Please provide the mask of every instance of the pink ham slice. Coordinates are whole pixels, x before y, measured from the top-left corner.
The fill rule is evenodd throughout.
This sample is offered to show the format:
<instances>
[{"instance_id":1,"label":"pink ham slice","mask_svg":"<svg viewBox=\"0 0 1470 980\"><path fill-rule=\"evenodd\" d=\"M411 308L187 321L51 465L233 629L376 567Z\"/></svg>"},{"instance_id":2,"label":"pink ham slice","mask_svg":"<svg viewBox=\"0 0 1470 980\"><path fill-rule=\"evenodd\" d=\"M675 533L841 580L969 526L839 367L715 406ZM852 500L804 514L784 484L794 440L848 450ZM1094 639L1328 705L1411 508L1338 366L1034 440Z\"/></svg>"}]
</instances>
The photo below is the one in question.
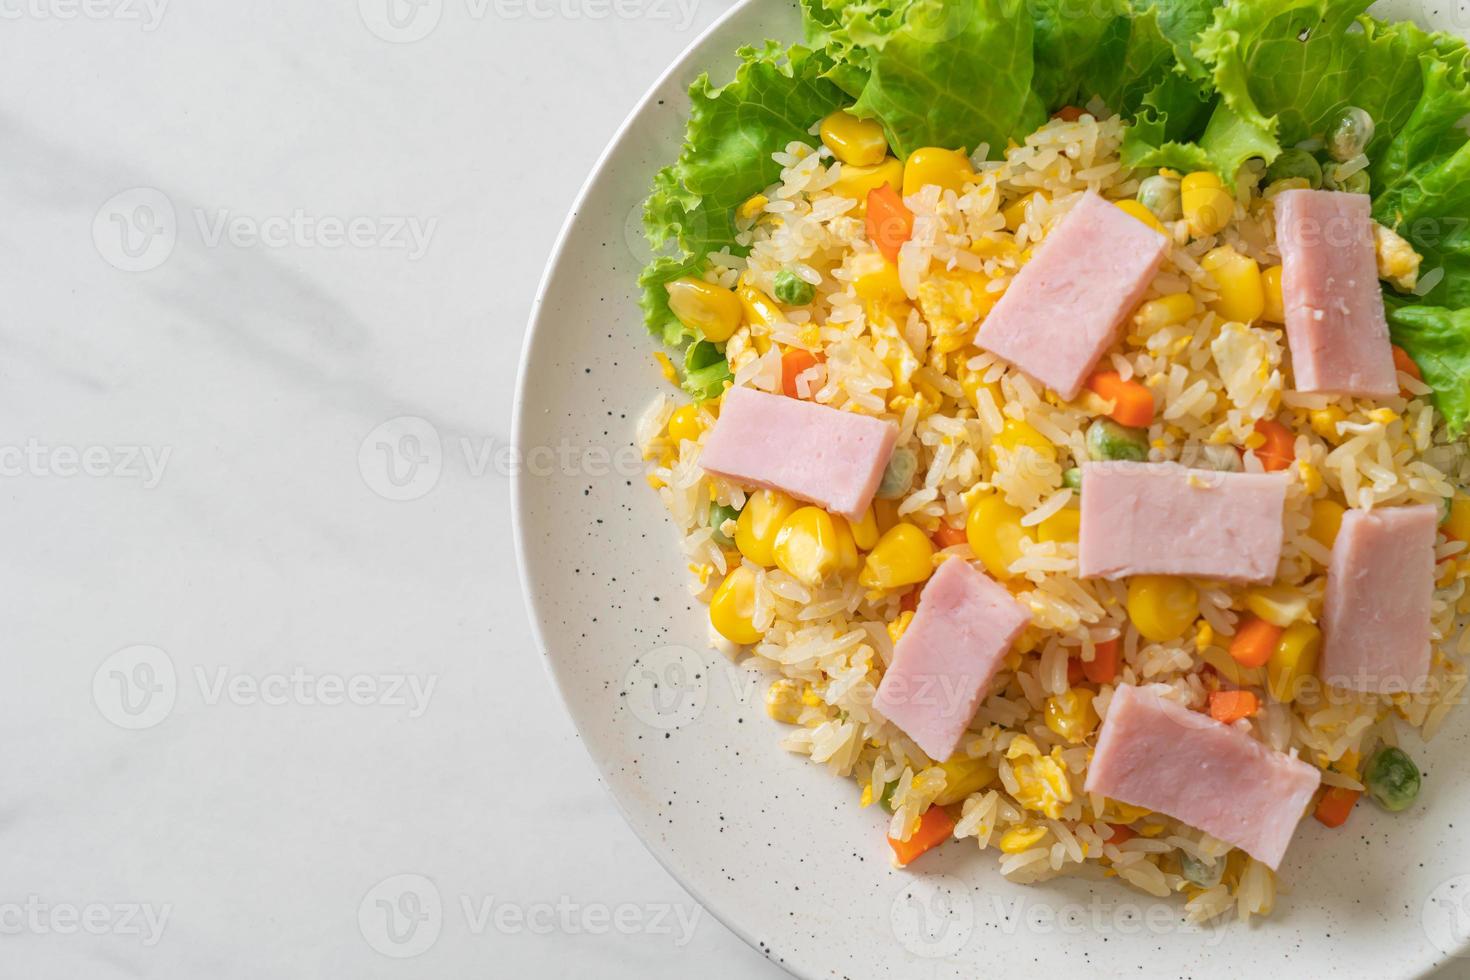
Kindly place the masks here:
<instances>
[{"instance_id":1,"label":"pink ham slice","mask_svg":"<svg viewBox=\"0 0 1470 980\"><path fill-rule=\"evenodd\" d=\"M747 387L733 387L724 395L717 423L704 444L699 464L706 470L743 484L782 491L852 520L862 519L880 482L898 435L894 423L789 397L764 393Z\"/></svg>"},{"instance_id":2,"label":"pink ham slice","mask_svg":"<svg viewBox=\"0 0 1470 980\"><path fill-rule=\"evenodd\" d=\"M1015 639L1031 618L1003 587L963 560L951 558L942 564L924 588L913 619L896 646L894 660L885 673L873 704L876 710L906 733L929 757L942 762L952 757L991 681Z\"/></svg>"},{"instance_id":3,"label":"pink ham slice","mask_svg":"<svg viewBox=\"0 0 1470 980\"><path fill-rule=\"evenodd\" d=\"M1227 726L1146 689L1123 685L1113 693L1083 789L1131 805L1161 812L1207 832L1276 869L1320 782L1320 772L1309 764L1272 750L1242 730Z\"/></svg>"},{"instance_id":4,"label":"pink ham slice","mask_svg":"<svg viewBox=\"0 0 1470 980\"><path fill-rule=\"evenodd\" d=\"M1432 505L1348 511L1333 546L1324 605L1324 640L1321 675L1330 684L1359 691L1385 693L1419 690L1430 669L1430 627L1435 559L1434 551L1438 514Z\"/></svg>"},{"instance_id":5,"label":"pink ham slice","mask_svg":"<svg viewBox=\"0 0 1470 980\"><path fill-rule=\"evenodd\" d=\"M1007 360L1069 401L1074 398L1101 356L1113 342L1118 324L1137 306L1161 264L1168 244L1164 237L1093 192L1088 192L1046 237L983 322L977 336L977 344Z\"/></svg>"},{"instance_id":6,"label":"pink ham slice","mask_svg":"<svg viewBox=\"0 0 1470 980\"><path fill-rule=\"evenodd\" d=\"M1382 293L1378 278L1370 198L1363 194L1301 189L1282 192L1274 198L1278 245L1282 258L1282 281L1286 329L1297 391L1385 398L1399 393Z\"/></svg>"},{"instance_id":7,"label":"pink ham slice","mask_svg":"<svg viewBox=\"0 0 1470 980\"><path fill-rule=\"evenodd\" d=\"M1268 583L1274 580L1283 542L1283 512L1288 478L1286 473L1234 473L1191 469L1172 463L1096 462L1083 464L1079 565L1081 576L1114 579L1137 574L1181 575L1245 583Z\"/></svg>"}]
</instances>

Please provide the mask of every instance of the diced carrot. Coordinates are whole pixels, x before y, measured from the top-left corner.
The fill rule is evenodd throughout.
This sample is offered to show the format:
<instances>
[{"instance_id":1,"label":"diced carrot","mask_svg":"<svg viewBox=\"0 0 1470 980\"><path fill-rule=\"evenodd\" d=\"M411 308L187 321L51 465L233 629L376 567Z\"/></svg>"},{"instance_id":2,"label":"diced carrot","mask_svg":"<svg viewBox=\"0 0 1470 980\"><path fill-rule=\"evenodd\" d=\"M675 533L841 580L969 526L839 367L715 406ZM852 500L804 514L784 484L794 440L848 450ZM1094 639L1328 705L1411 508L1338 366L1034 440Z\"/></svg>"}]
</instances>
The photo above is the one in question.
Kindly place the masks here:
<instances>
[{"instance_id":1,"label":"diced carrot","mask_svg":"<svg viewBox=\"0 0 1470 980\"><path fill-rule=\"evenodd\" d=\"M914 224L914 215L907 207L898 193L889 184L883 184L869 192L867 203L866 226L869 239L890 262L897 263L900 248L912 235Z\"/></svg>"},{"instance_id":2,"label":"diced carrot","mask_svg":"<svg viewBox=\"0 0 1470 980\"><path fill-rule=\"evenodd\" d=\"M1086 678L1084 664L1079 657L1070 657L1068 660L1067 682L1069 687L1075 687L1082 683Z\"/></svg>"},{"instance_id":3,"label":"diced carrot","mask_svg":"<svg viewBox=\"0 0 1470 980\"><path fill-rule=\"evenodd\" d=\"M1126 825L1120 824L1111 824L1111 835L1104 839L1106 843L1117 844L1121 844L1138 836L1136 832Z\"/></svg>"},{"instance_id":4,"label":"diced carrot","mask_svg":"<svg viewBox=\"0 0 1470 980\"><path fill-rule=\"evenodd\" d=\"M1397 345L1392 345L1393 362L1396 370L1408 374L1419 381L1423 381L1422 373L1417 364L1403 348Z\"/></svg>"},{"instance_id":5,"label":"diced carrot","mask_svg":"<svg viewBox=\"0 0 1470 980\"><path fill-rule=\"evenodd\" d=\"M1075 122L1084 114L1084 110L1078 106L1068 105L1060 108L1052 114L1052 119L1060 119L1069 122Z\"/></svg>"},{"instance_id":6,"label":"diced carrot","mask_svg":"<svg viewBox=\"0 0 1470 980\"><path fill-rule=\"evenodd\" d=\"M1227 725L1255 714L1259 707L1259 700L1253 692L1242 690L1219 690L1209 694L1209 713L1212 718Z\"/></svg>"},{"instance_id":7,"label":"diced carrot","mask_svg":"<svg viewBox=\"0 0 1470 980\"><path fill-rule=\"evenodd\" d=\"M1348 789L1343 787L1329 787L1318 802L1314 812L1315 819L1330 828L1340 827L1347 819L1354 806L1361 795L1361 791Z\"/></svg>"},{"instance_id":8,"label":"diced carrot","mask_svg":"<svg viewBox=\"0 0 1470 980\"><path fill-rule=\"evenodd\" d=\"M919 588L915 586L902 596L900 600L900 611L912 612L916 610L920 592Z\"/></svg>"},{"instance_id":9,"label":"diced carrot","mask_svg":"<svg viewBox=\"0 0 1470 980\"><path fill-rule=\"evenodd\" d=\"M908 841L899 841L891 837L887 839L895 854L899 865L905 866L924 853L947 840L956 826L956 822L945 808L937 805L930 807L922 816L918 826Z\"/></svg>"},{"instance_id":10,"label":"diced carrot","mask_svg":"<svg viewBox=\"0 0 1470 980\"><path fill-rule=\"evenodd\" d=\"M1111 683L1116 677L1118 669L1119 640L1112 639L1096 643L1094 659L1090 662L1082 661L1082 669L1087 681L1098 684Z\"/></svg>"},{"instance_id":11,"label":"diced carrot","mask_svg":"<svg viewBox=\"0 0 1470 980\"><path fill-rule=\"evenodd\" d=\"M938 530L932 535L932 539L937 547L942 549L965 543L967 539L966 529L955 527L941 520Z\"/></svg>"},{"instance_id":12,"label":"diced carrot","mask_svg":"<svg viewBox=\"0 0 1470 980\"><path fill-rule=\"evenodd\" d=\"M1145 428L1151 424L1154 417L1155 403L1153 394L1147 387L1135 381L1125 380L1115 371L1098 371L1087 380L1087 387L1101 397L1115 404L1109 416L1121 425L1137 428Z\"/></svg>"},{"instance_id":13,"label":"diced carrot","mask_svg":"<svg viewBox=\"0 0 1470 980\"><path fill-rule=\"evenodd\" d=\"M818 363L818 357L811 352L798 348L790 348L782 356L782 380L783 390L786 395L793 398L799 398L796 382L797 377L814 366Z\"/></svg>"},{"instance_id":14,"label":"diced carrot","mask_svg":"<svg viewBox=\"0 0 1470 980\"><path fill-rule=\"evenodd\" d=\"M1285 469L1292 463L1295 457L1294 444L1296 439L1289 428L1274 420L1262 419L1255 424L1255 431L1264 437L1265 443L1254 450L1265 471L1277 471Z\"/></svg>"},{"instance_id":15,"label":"diced carrot","mask_svg":"<svg viewBox=\"0 0 1470 980\"><path fill-rule=\"evenodd\" d=\"M1243 667L1251 668L1259 667L1267 663L1275 650L1283 634L1283 629L1261 618L1251 615L1242 620L1230 644L1229 651L1230 656Z\"/></svg>"}]
</instances>

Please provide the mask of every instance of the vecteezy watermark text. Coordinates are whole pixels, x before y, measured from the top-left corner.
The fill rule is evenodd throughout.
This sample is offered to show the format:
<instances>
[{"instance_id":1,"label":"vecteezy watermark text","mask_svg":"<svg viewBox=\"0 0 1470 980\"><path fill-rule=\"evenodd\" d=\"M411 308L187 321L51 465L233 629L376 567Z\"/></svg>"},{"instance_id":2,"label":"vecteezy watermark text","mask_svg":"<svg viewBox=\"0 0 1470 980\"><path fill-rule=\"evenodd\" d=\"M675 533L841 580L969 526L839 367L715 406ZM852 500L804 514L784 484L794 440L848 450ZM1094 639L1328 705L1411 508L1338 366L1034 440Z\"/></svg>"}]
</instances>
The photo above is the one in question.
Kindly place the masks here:
<instances>
[{"instance_id":1,"label":"vecteezy watermark text","mask_svg":"<svg viewBox=\"0 0 1470 980\"><path fill-rule=\"evenodd\" d=\"M639 20L672 24L674 30L682 32L692 27L700 0L458 0L463 7L462 16L472 21L572 21ZM418 42L433 33L444 17L446 0L358 0L359 14L363 23L372 34L385 41L400 44Z\"/></svg>"},{"instance_id":2,"label":"vecteezy watermark text","mask_svg":"<svg viewBox=\"0 0 1470 980\"><path fill-rule=\"evenodd\" d=\"M157 906L150 903L91 903L49 902L32 893L22 902L0 901L0 935L73 935L81 933L97 936L111 935L138 939L142 947L153 948L161 940L173 911L171 903Z\"/></svg>"},{"instance_id":3,"label":"vecteezy watermark text","mask_svg":"<svg viewBox=\"0 0 1470 980\"><path fill-rule=\"evenodd\" d=\"M168 7L169 0L0 0L0 21L20 21L24 20L65 22L78 20L127 22L139 24L144 32L153 32L158 28Z\"/></svg>"},{"instance_id":4,"label":"vecteezy watermark text","mask_svg":"<svg viewBox=\"0 0 1470 980\"><path fill-rule=\"evenodd\" d=\"M159 486L172 453L172 446L159 447L139 445L49 445L31 437L23 444L0 444L0 478L115 478L140 480L146 490Z\"/></svg>"}]
</instances>

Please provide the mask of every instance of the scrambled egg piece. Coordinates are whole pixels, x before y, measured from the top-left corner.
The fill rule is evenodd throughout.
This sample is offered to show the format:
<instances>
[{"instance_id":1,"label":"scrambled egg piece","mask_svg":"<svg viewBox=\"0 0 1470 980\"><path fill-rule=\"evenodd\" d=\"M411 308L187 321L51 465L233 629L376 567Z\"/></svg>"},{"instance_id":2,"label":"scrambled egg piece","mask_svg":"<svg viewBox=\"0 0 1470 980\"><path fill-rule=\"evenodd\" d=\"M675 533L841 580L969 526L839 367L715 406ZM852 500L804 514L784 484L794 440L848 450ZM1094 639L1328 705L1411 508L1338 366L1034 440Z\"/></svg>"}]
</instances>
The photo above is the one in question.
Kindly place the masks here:
<instances>
[{"instance_id":1,"label":"scrambled egg piece","mask_svg":"<svg viewBox=\"0 0 1470 980\"><path fill-rule=\"evenodd\" d=\"M971 341L977 321L989 312L997 296L985 291L990 280L983 273L957 269L932 275L919 285L917 300L921 312L934 334L933 346L943 354L961 349Z\"/></svg>"},{"instance_id":2,"label":"scrambled egg piece","mask_svg":"<svg viewBox=\"0 0 1470 980\"><path fill-rule=\"evenodd\" d=\"M1027 736L1019 736L1013 740L1006 753L1007 759L1011 761L1013 773L1018 784L1017 802L1027 809L1040 813L1052 819L1060 819L1063 808L1074 799L1070 783L1061 758L1061 747L1054 748L1049 756L1041 756L1035 742Z\"/></svg>"}]
</instances>

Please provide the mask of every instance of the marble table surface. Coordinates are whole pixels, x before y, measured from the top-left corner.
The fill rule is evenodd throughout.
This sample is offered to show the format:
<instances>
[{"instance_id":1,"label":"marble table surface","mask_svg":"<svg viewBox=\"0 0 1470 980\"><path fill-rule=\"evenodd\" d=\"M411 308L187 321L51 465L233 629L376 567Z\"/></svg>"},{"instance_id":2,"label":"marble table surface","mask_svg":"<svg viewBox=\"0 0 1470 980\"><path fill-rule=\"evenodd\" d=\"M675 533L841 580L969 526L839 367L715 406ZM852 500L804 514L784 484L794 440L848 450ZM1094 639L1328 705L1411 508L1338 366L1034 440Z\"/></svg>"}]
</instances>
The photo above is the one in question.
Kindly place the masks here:
<instances>
[{"instance_id":1,"label":"marble table surface","mask_svg":"<svg viewBox=\"0 0 1470 980\"><path fill-rule=\"evenodd\" d=\"M729 0L333 0L325 4L207 0L10 0L0 4L0 249L0 585L7 617L0 736L0 975L31 978L500 977L774 977L783 975L702 911L633 839L587 760L533 647L514 563L505 468L515 369L534 289L565 213L604 144L648 85ZM425 419L442 440L433 476L395 465L383 436L407 416Z\"/></svg>"}]
</instances>

